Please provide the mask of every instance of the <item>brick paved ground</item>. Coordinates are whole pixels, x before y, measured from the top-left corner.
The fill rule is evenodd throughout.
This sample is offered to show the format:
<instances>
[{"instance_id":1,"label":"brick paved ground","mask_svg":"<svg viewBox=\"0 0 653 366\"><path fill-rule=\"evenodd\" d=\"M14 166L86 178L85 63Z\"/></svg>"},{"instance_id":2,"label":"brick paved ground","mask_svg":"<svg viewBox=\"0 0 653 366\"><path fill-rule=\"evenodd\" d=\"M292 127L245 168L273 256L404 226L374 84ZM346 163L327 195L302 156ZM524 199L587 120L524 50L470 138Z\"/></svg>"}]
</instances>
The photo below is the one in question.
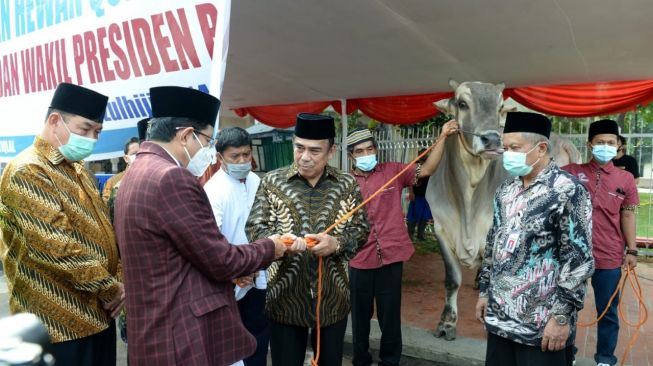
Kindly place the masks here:
<instances>
[{"instance_id":1,"label":"brick paved ground","mask_svg":"<svg viewBox=\"0 0 653 366\"><path fill-rule=\"evenodd\" d=\"M444 272L441 258L438 254L416 254L405 266L402 310L403 324L428 329L435 329L443 306L444 296ZM485 333L483 328L474 318L474 308L478 294L473 288L473 283L475 271L463 270L463 282L458 299L459 318L457 335L485 340ZM626 365L641 366L653 366L653 320L649 320L642 328L640 335L628 357ZM578 330L577 345L579 349L578 357L592 359L596 348L596 326ZM653 263L639 263L637 271L648 307L653 314ZM589 323L596 315L593 298L590 286L586 299L586 305L580 315L581 322ZM629 287L624 296L624 311L633 320L637 319L637 303ZM620 360L629 338L633 333L633 329L625 326L622 320L616 355Z\"/></svg>"}]
</instances>

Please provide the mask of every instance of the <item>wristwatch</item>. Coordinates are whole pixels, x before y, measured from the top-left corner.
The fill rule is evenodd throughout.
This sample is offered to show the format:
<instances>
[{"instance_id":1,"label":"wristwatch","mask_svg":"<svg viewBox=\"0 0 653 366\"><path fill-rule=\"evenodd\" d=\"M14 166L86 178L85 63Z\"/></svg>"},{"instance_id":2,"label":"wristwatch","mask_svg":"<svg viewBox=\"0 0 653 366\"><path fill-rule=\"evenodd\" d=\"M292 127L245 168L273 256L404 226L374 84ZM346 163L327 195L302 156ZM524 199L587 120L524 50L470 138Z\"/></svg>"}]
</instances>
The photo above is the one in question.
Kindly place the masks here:
<instances>
[{"instance_id":1,"label":"wristwatch","mask_svg":"<svg viewBox=\"0 0 653 366\"><path fill-rule=\"evenodd\" d=\"M626 252L626 254L636 256L638 255L638 250L634 249L627 249Z\"/></svg>"},{"instance_id":2,"label":"wristwatch","mask_svg":"<svg viewBox=\"0 0 653 366\"><path fill-rule=\"evenodd\" d=\"M559 326L564 326L568 324L569 323L569 319L568 316L561 314L557 314L553 316L553 317Z\"/></svg>"}]
</instances>

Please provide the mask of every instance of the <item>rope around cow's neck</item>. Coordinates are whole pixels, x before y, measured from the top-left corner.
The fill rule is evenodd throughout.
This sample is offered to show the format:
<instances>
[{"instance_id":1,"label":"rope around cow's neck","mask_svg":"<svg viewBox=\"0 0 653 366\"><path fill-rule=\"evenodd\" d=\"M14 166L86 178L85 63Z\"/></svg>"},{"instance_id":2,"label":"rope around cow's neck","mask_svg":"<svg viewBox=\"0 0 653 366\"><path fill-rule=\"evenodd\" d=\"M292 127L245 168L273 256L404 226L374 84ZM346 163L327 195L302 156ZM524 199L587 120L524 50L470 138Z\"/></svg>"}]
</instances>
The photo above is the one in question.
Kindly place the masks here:
<instances>
[{"instance_id":1,"label":"rope around cow's neck","mask_svg":"<svg viewBox=\"0 0 653 366\"><path fill-rule=\"evenodd\" d=\"M479 136L481 135L471 132L460 129L458 131L458 136L463 147L466 152L471 155L475 157L479 156L473 152L467 143L466 138L465 140L464 134L471 134L475 136Z\"/></svg>"}]
</instances>

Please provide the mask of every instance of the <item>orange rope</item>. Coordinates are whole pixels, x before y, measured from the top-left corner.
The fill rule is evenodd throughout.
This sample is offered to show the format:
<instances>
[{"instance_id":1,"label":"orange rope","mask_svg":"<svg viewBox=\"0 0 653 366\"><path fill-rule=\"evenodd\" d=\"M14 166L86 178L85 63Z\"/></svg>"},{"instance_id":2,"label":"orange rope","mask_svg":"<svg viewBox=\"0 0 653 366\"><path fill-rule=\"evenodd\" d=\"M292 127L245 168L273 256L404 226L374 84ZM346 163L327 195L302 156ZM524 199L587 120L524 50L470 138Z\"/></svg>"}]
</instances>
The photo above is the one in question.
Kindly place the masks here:
<instances>
[{"instance_id":1,"label":"orange rope","mask_svg":"<svg viewBox=\"0 0 653 366\"><path fill-rule=\"evenodd\" d=\"M423 152L417 156L414 160L409 163L398 173L360 204L348 212L323 232L325 234L329 233L342 223L346 222L351 217L359 210L367 204L374 198L380 194L383 190L402 175L423 157L426 155L438 144L439 140L436 139L435 143L429 147ZM317 334L316 351L314 356L311 361L311 366L318 366L318 362L320 354L320 338L321 334L320 327L320 310L322 290L323 264L323 257L319 257L318 268L318 280L316 311L316 326ZM311 248L316 244L316 240L307 238L306 237L307 247ZM284 244L287 246L291 246L293 242L289 240L284 240Z\"/></svg>"},{"instance_id":2,"label":"orange rope","mask_svg":"<svg viewBox=\"0 0 653 366\"><path fill-rule=\"evenodd\" d=\"M644 298L643 292L634 268L627 267L622 274L617 287L611 296L605 308L602 312L596 319L589 323L578 323L578 327L587 327L595 325L605 316L616 296L620 293L618 307L618 311L623 321L629 326L635 328L633 335L631 336L621 359L620 365L624 365L630 351L639 337L641 327L648 321L648 310ZM636 323L630 321L624 314L622 303L623 297L623 292L626 286L626 280L628 280L638 302L638 322Z\"/></svg>"}]
</instances>

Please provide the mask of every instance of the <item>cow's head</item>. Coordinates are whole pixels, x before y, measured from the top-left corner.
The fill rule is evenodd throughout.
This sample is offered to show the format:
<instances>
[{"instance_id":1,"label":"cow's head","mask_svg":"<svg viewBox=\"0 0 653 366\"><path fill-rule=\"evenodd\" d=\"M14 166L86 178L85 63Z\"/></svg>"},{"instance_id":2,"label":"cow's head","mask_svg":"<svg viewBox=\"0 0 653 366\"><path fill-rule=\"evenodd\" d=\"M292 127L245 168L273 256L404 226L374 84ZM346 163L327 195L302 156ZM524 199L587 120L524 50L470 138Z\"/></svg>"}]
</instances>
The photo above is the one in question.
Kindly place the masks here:
<instances>
[{"instance_id":1,"label":"cow's head","mask_svg":"<svg viewBox=\"0 0 653 366\"><path fill-rule=\"evenodd\" d=\"M440 111L454 116L463 131L464 137L473 154L488 159L498 158L502 152L501 133L506 114L511 109L504 107L502 92L505 86L502 82L496 85L488 83L476 82L467 82L459 83L451 79L449 83L454 91L454 98L440 100L434 104Z\"/></svg>"}]
</instances>

